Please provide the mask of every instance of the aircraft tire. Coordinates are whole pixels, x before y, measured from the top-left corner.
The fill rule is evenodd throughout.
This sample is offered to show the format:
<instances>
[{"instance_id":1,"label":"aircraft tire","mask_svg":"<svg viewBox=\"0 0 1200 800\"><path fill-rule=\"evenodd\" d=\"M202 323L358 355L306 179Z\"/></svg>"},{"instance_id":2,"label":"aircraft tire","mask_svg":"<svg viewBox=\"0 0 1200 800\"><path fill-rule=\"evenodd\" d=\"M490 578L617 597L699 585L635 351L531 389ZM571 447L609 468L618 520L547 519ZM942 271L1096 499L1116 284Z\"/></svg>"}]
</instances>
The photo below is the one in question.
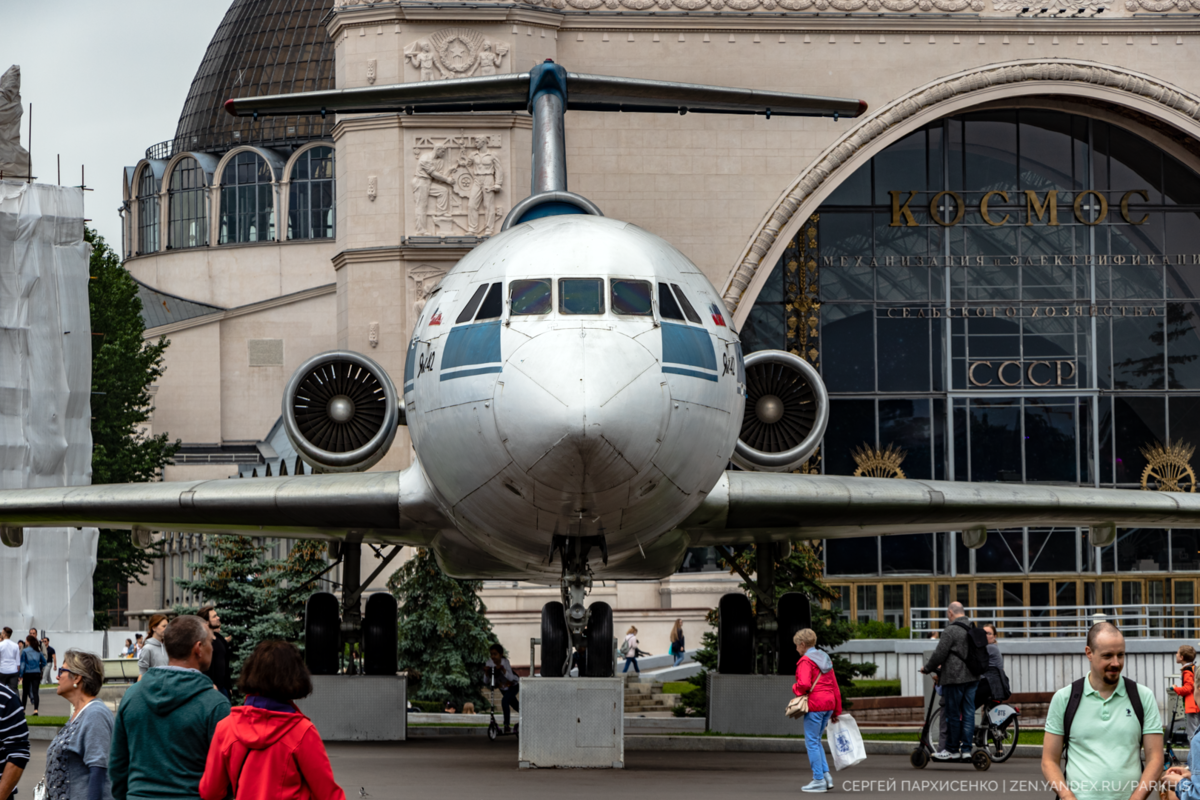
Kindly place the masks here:
<instances>
[{"instance_id":1,"label":"aircraft tire","mask_svg":"<svg viewBox=\"0 0 1200 800\"><path fill-rule=\"evenodd\" d=\"M334 594L326 592L318 592L310 596L305 608L305 659L311 675L333 675L338 673L339 664L338 659L341 651L339 602Z\"/></svg>"},{"instance_id":2,"label":"aircraft tire","mask_svg":"<svg viewBox=\"0 0 1200 800\"><path fill-rule=\"evenodd\" d=\"M754 626L753 614L749 599L742 593L731 593L723 595L719 602L718 639L718 672L722 674L753 674L755 657Z\"/></svg>"},{"instance_id":3,"label":"aircraft tire","mask_svg":"<svg viewBox=\"0 0 1200 800\"><path fill-rule=\"evenodd\" d=\"M612 654L613 646L613 615L611 606L603 602L595 602L590 605L590 619L586 638L587 642L586 677L605 678L613 676L614 666Z\"/></svg>"},{"instance_id":4,"label":"aircraft tire","mask_svg":"<svg viewBox=\"0 0 1200 800\"><path fill-rule=\"evenodd\" d=\"M778 654L778 675L794 675L799 657L793 639L795 633L802 629L811 627L811 608L808 596L797 592L790 592L782 595L777 604L778 624L777 650Z\"/></svg>"},{"instance_id":5,"label":"aircraft tire","mask_svg":"<svg viewBox=\"0 0 1200 800\"><path fill-rule=\"evenodd\" d=\"M542 609L541 626L542 654L542 677L560 677L564 675L563 666L567 664L570 644L570 636L566 626L563 603L555 601L544 604Z\"/></svg>"},{"instance_id":6,"label":"aircraft tire","mask_svg":"<svg viewBox=\"0 0 1200 800\"><path fill-rule=\"evenodd\" d=\"M364 648L363 668L366 675L395 675L398 669L398 628L397 624L398 606L395 598L390 592L372 593L366 604L363 620L362 637Z\"/></svg>"}]
</instances>

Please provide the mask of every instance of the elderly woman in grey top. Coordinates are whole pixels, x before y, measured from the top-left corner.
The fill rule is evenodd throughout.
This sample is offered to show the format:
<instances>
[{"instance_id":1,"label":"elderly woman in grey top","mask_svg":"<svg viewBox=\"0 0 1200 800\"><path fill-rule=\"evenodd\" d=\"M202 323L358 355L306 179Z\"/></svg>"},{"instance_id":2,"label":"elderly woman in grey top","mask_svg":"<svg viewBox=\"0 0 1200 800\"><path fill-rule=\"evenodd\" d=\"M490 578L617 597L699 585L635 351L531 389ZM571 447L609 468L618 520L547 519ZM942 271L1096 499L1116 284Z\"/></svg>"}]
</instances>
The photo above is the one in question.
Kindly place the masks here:
<instances>
[{"instance_id":1,"label":"elderly woman in grey top","mask_svg":"<svg viewBox=\"0 0 1200 800\"><path fill-rule=\"evenodd\" d=\"M100 657L72 649L64 657L58 675L57 693L71 704L72 712L68 722L59 732L47 750L45 779L48 800L112 800L111 786L107 773L110 743L113 729L113 714L102 701L96 699L102 688L104 673Z\"/></svg>"}]
</instances>

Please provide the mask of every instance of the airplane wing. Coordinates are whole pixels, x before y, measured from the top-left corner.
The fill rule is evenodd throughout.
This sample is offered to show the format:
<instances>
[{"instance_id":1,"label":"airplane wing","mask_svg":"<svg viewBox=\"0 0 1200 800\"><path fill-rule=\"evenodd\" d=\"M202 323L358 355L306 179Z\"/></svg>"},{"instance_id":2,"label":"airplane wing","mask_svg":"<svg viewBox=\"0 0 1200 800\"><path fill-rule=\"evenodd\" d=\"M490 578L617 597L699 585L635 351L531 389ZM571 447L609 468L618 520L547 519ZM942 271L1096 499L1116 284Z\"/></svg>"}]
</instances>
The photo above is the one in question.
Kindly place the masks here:
<instances>
[{"instance_id":1,"label":"airplane wing","mask_svg":"<svg viewBox=\"0 0 1200 800\"><path fill-rule=\"evenodd\" d=\"M86 527L161 530L339 540L353 537L368 542L427 546L441 529L452 527L435 505L418 465L401 472L326 474L304 476L27 489L0 492L0 522L8 531L26 527Z\"/></svg>"},{"instance_id":2,"label":"airplane wing","mask_svg":"<svg viewBox=\"0 0 1200 800\"><path fill-rule=\"evenodd\" d=\"M1092 544L1109 545L1117 527L1200 528L1200 495L1146 491L995 483L980 483L732 471L728 470L698 510L681 524L697 546L945 531L965 531L968 546L982 546L985 530L1026 526L1089 527Z\"/></svg>"},{"instance_id":3,"label":"airplane wing","mask_svg":"<svg viewBox=\"0 0 1200 800\"><path fill-rule=\"evenodd\" d=\"M529 107L532 73L421 82L230 99L224 104L227 112L235 116L278 115L323 113L457 113L487 111L523 111ZM867 104L862 100L658 81L567 73L566 109L571 110L676 113L709 113L793 116L858 117L867 110Z\"/></svg>"}]
</instances>

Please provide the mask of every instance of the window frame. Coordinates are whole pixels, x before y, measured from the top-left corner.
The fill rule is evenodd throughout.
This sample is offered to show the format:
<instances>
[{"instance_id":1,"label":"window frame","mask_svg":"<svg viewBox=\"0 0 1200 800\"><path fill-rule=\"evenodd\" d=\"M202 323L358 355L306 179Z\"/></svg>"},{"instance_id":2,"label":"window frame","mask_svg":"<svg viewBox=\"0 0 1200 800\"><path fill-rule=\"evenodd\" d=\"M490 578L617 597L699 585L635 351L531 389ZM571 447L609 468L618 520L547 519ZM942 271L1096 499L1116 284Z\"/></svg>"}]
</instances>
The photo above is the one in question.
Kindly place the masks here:
<instances>
[{"instance_id":1,"label":"window frame","mask_svg":"<svg viewBox=\"0 0 1200 800\"><path fill-rule=\"evenodd\" d=\"M176 250L207 246L209 242L209 186L203 166L193 155L186 155L178 160L172 167L168 182L167 199L168 207L167 250ZM196 236L188 236L190 243L182 244L177 241L189 223L195 224ZM180 210L195 202L198 208L189 208L195 213L181 217ZM175 185L191 180L195 185Z\"/></svg>"},{"instance_id":2,"label":"window frame","mask_svg":"<svg viewBox=\"0 0 1200 800\"><path fill-rule=\"evenodd\" d=\"M254 150L243 150L232 155L221 168L218 204L218 245L249 244L278 241L277 217L276 178L270 163L262 154ZM243 181L239 176L242 168L252 166L255 181ZM253 208L247 211L243 206L253 199ZM256 231L256 238L250 238L251 230ZM270 180L261 180L265 174Z\"/></svg>"},{"instance_id":3,"label":"window frame","mask_svg":"<svg viewBox=\"0 0 1200 800\"><path fill-rule=\"evenodd\" d=\"M507 304L508 315L510 319L514 317L547 317L555 312L554 278L548 277L544 278L522 278L508 281ZM516 283L545 283L549 291L549 307L546 311L538 313L528 312L518 312L514 310L512 299L513 295L513 288Z\"/></svg>"},{"instance_id":4,"label":"window frame","mask_svg":"<svg viewBox=\"0 0 1200 800\"><path fill-rule=\"evenodd\" d=\"M614 315L618 317L640 318L644 317L655 318L654 280L649 279L616 277L610 276L608 280L609 287L609 307ZM645 284L649 290L647 311L643 313L631 313L618 311L614 299L615 286L617 282L626 283Z\"/></svg>"},{"instance_id":5,"label":"window frame","mask_svg":"<svg viewBox=\"0 0 1200 800\"><path fill-rule=\"evenodd\" d=\"M556 309L558 314L569 317L602 317L606 315L607 311L605 300L606 296L606 281L604 277L581 276L572 276L570 277L558 277L557 282L557 302ZM598 285L599 312L572 312L563 308L564 292L562 288L563 281L595 281Z\"/></svg>"},{"instance_id":6,"label":"window frame","mask_svg":"<svg viewBox=\"0 0 1200 800\"><path fill-rule=\"evenodd\" d=\"M285 236L287 241L326 241L336 239L337 230L336 217L336 148L331 144L320 144L301 151L294 159L288 169L288 211ZM312 204L313 190L317 184L328 184L330 204L315 211ZM313 161L328 161L330 172L329 177L313 178ZM313 235L313 222L318 211L329 216L330 221L322 227L323 235ZM307 171L307 177L295 177L302 164ZM318 159L313 158L313 154L323 150L328 151L328 157L323 155Z\"/></svg>"}]
</instances>

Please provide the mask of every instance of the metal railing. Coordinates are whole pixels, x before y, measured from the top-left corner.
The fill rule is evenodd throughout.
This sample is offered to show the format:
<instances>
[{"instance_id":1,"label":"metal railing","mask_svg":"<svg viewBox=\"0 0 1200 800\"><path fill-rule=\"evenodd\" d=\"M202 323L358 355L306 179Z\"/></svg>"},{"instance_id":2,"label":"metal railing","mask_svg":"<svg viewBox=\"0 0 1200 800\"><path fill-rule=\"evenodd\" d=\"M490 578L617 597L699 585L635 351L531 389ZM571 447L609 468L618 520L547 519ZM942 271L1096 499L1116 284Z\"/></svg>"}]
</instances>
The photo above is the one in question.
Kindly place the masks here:
<instances>
[{"instance_id":1,"label":"metal railing","mask_svg":"<svg viewBox=\"0 0 1200 800\"><path fill-rule=\"evenodd\" d=\"M1085 637L1088 630L1095 622L1108 621L1117 625L1126 636L1153 638L1196 638L1198 630L1197 613L1200 607L1194 604L1098 604L1077 606L1012 606L972 607L965 609L970 619L981 624L995 623L1000 636L1008 638L1063 637ZM929 638L948 624L945 608L912 607L909 616L910 639Z\"/></svg>"},{"instance_id":2,"label":"metal railing","mask_svg":"<svg viewBox=\"0 0 1200 800\"><path fill-rule=\"evenodd\" d=\"M170 159L173 154L173 140L168 140L153 145L146 149L145 154L145 158L149 159L164 160Z\"/></svg>"}]
</instances>

